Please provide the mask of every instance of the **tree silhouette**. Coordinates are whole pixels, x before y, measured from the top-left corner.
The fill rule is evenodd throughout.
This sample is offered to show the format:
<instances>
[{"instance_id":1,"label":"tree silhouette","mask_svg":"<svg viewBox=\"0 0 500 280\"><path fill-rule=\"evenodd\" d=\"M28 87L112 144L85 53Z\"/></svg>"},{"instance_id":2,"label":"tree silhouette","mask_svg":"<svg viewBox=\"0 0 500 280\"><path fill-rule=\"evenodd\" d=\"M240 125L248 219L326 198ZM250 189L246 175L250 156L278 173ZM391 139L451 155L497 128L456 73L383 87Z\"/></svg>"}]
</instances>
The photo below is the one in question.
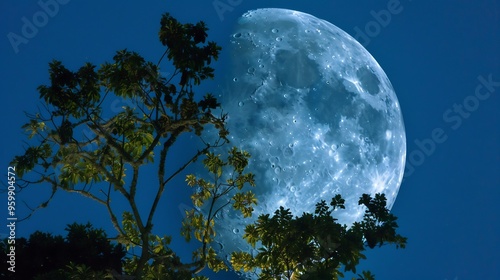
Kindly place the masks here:
<instances>
[{"instance_id":1,"label":"tree silhouette","mask_svg":"<svg viewBox=\"0 0 500 280\"><path fill-rule=\"evenodd\" d=\"M19 238L15 240L17 262L16 263L16 273L11 273L7 270L8 266L7 259L8 248L13 245L6 239L0 242L1 251L3 252L1 257L2 267L1 273L2 279L68 279L69 274L74 275L74 270L78 268L87 267L92 274L97 275L101 275L110 274L112 270L115 274L121 274L122 268L122 263L126 253L124 247L119 244L111 244L105 232L101 229L95 229L89 224L84 225L73 223L66 228L67 234L65 238L59 235L54 235L37 231L31 234L29 239ZM67 266L74 266L73 270Z\"/></svg>"}]
</instances>

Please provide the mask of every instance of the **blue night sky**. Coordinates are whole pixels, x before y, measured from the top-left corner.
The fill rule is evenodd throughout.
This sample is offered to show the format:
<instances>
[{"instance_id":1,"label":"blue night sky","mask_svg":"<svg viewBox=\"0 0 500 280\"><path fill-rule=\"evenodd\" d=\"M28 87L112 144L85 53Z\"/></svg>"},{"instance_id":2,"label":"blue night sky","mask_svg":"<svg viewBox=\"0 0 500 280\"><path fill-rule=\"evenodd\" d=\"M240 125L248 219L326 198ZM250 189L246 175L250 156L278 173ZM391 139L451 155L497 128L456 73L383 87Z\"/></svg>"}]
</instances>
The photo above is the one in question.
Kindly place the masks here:
<instances>
[{"instance_id":1,"label":"blue night sky","mask_svg":"<svg viewBox=\"0 0 500 280\"><path fill-rule=\"evenodd\" d=\"M167 11L183 23L204 20L210 29L209 38L223 47L227 46L232 25L239 16L250 9L276 7L298 10L329 21L358 39L376 59L388 76L399 99L405 123L407 139L407 167L404 180L392 211L399 219L400 233L408 238L408 247L400 251L388 246L370 251L361 268L372 270L378 279L500 279L500 203L500 120L498 112L500 105L500 0L455 1L319 1L207 0L163 1L157 0L144 2L134 1L82 1L58 0L59 9L48 16L45 24L41 6L35 1L4 1L0 3L1 17L0 34L2 90L2 139L0 144L1 170L6 174L8 164L14 156L23 153L24 139L20 126L27 120L23 112L35 112L39 104L36 86L48 83L48 62L55 58L62 61L69 69L75 70L88 61L98 65L111 60L115 51L126 48L138 52L147 59L156 62L164 50L157 38L160 16ZM111 237L115 234L104 207L74 195L68 195L60 192L48 207L37 212L28 220L17 225L17 236L27 237L37 229L63 235L66 223L91 221L95 226L105 228ZM189 261L191 245L187 246L178 234L182 216L180 209L188 208L190 191L180 179L177 184L170 186L159 210L155 233L174 235L172 248L183 252L184 260ZM40 202L49 194L47 186L39 185L18 194L17 200L32 203ZM25 19L32 23L34 15L40 26L25 39L25 43L13 44L9 41L9 32L22 36ZM221 93L216 78L226 71L220 62L215 64L216 80L205 84L200 90ZM190 149L188 136L171 155L174 160L182 158L184 149ZM387 10L389 5L393 12L389 21L380 23L376 22L377 12ZM211 279L237 279L234 273L223 273ZM1 212L5 222L7 199L3 193L0 197L5 208ZM28 209L20 205L19 217L28 213ZM125 105L118 99L110 109ZM227 10L216 10L215 4L226 6ZM5 227L0 233L7 234Z\"/></svg>"}]
</instances>

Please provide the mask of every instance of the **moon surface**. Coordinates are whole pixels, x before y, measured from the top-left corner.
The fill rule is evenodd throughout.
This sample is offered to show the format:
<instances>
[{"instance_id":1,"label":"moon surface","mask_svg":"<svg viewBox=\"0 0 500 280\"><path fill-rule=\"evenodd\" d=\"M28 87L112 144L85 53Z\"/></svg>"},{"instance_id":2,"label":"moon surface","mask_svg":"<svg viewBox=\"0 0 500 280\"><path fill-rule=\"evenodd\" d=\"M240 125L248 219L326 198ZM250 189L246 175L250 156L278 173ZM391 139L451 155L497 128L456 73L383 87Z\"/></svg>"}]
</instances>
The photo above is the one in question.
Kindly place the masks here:
<instances>
[{"instance_id":1,"label":"moon surface","mask_svg":"<svg viewBox=\"0 0 500 280\"><path fill-rule=\"evenodd\" d=\"M381 67L362 45L345 32L329 22L301 12L282 9L260 9L247 12L239 19L230 38L230 50L232 66L229 70L230 84L222 99L222 106L229 116L227 124L230 132L231 145L249 151L252 156L247 172L255 173L256 187L251 190L256 193L258 204L251 219L243 219L241 215L228 208L218 215L217 238L220 248L219 254L224 257L236 250L255 252L242 238L246 224L253 222L261 214L272 213L280 207L290 208L293 214L299 216L304 212L314 212L315 204L322 200L329 202L334 195L341 194L345 201L346 209L333 213L340 223L349 225L362 219L364 211L357 203L362 194L386 193L388 207L391 208L396 198L403 175L406 153L405 129L399 104L392 85Z\"/></svg>"}]
</instances>

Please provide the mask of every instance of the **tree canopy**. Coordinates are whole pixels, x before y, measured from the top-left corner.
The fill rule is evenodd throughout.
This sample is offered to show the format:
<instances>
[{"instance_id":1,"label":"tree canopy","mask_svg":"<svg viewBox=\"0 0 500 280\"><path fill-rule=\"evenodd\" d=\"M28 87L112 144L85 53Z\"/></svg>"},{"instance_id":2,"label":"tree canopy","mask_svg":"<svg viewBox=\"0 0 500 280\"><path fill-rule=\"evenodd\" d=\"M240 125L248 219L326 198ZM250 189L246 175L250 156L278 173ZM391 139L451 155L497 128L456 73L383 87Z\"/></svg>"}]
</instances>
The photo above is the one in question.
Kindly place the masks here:
<instances>
[{"instance_id":1,"label":"tree canopy","mask_svg":"<svg viewBox=\"0 0 500 280\"><path fill-rule=\"evenodd\" d=\"M397 224L395 215L390 214L386 206L386 200L384 194L378 194L373 198L365 193L359 200L359 205L364 205L366 209L363 220L355 223L350 227L337 223L332 213L340 209L345 209L344 200L340 195L334 196L329 204L324 201L318 202L314 213L304 213L299 217L294 217L289 209L279 208L272 216L269 214L261 215L255 223L246 226L244 237L253 247L258 247L258 254L253 256L247 252L236 252L232 254L231 262L236 270L242 270L246 272L258 269L260 279L337 279L344 276L342 271L350 271L356 273L356 267L361 259L365 259L363 252L366 247L372 248L386 244L393 244L404 249L407 239L396 233ZM374 278L368 271L363 271L361 277L366 280Z\"/></svg>"},{"instance_id":2,"label":"tree canopy","mask_svg":"<svg viewBox=\"0 0 500 280\"><path fill-rule=\"evenodd\" d=\"M111 60L98 66L87 62L77 70L67 69L60 60L49 62L49 84L38 86L39 96L44 108L33 114L28 114L29 122L23 126L30 141L23 154L15 157L12 163L20 177L17 188L26 189L35 184L49 185L52 194L33 210L48 206L57 191L76 193L105 206L116 233L116 255L120 255L122 245L130 255L118 270L117 263L105 265L136 279L208 279L199 273L207 266L214 271L227 270L231 266L236 270L257 271L262 279L337 279L342 265L349 271L354 271L364 248L390 243L403 247L406 239L396 234L396 218L387 211L383 194L374 198L363 196L359 202L368 208L364 220L349 227L337 224L332 216L338 208L344 208L341 196L335 196L329 206L323 201L319 203L314 214L306 214L294 218L288 210L281 208L272 215L261 215L256 223L247 226L244 239L261 250L255 257L246 252L234 252L230 264L222 260L211 245L215 234L215 215L224 207L231 207L240 212L243 218L251 216L257 200L250 188L255 186L254 177L259 175L244 172L251 154L234 147L225 149L228 154L218 154L215 149L228 143L228 131L225 125L227 117L213 93L196 93L197 86L203 81L214 77L214 69L209 65L218 58L221 47L207 39L207 27L203 22L182 24L167 13L161 17L159 39L165 50L157 63L147 61L135 51L119 50ZM186 184L195 189L191 198L195 207L208 206L208 213L190 210L181 226L181 233L188 242L193 238L199 242L199 249L194 252L192 262L183 261L170 247L173 237L155 234L153 221L160 202L169 184L201 157L208 176L186 175ZM169 155L181 135L190 133L197 136L202 144L200 148L193 147L186 161L172 166ZM83 240L79 246L85 246L90 233L105 246L103 232L84 226L72 225L66 241ZM155 168L157 178L146 187L155 197L150 201L138 203L137 192L146 189L139 182L145 168ZM104 268L82 257L75 256L72 271L99 271ZM62 238L36 232L33 243L40 238L50 241L48 246L61 247L65 242ZM109 112L105 106L118 97L130 101L118 112ZM126 201L127 210L118 212L113 201L118 196ZM159 71L165 64L165 57L176 70L165 76ZM218 137L206 138L203 132L207 126L215 127ZM48 256L56 262L61 255ZM64 255L73 253L65 250Z\"/></svg>"},{"instance_id":3,"label":"tree canopy","mask_svg":"<svg viewBox=\"0 0 500 280\"><path fill-rule=\"evenodd\" d=\"M66 227L67 237L37 231L31 234L29 238L19 238L15 240L16 254L18 260L15 273L11 273L7 270L8 264L8 257L6 253L1 255L2 268L1 273L2 279L25 279L48 280L67 279L71 276L91 277L96 278L114 274L120 275L122 271L122 263L126 253L124 247L120 244L112 244L103 229L96 229L89 223L84 225L74 223ZM1 251L5 253L12 244L6 239L0 242Z\"/></svg>"},{"instance_id":4,"label":"tree canopy","mask_svg":"<svg viewBox=\"0 0 500 280\"><path fill-rule=\"evenodd\" d=\"M87 63L75 71L68 70L61 61L54 60L49 65L50 84L38 86L38 90L45 110L29 116L30 120L24 127L34 143L26 149L24 155L16 156L13 162L21 179L19 187L24 189L35 183L48 183L52 188L52 196L38 207L46 207L57 190L78 193L106 206L112 223L118 234L117 239L128 247L135 246L141 248L141 254L126 266L132 275L142 276L149 261L161 253L172 258L176 258L168 249L161 247L167 245L169 238L156 238L152 233L154 216L167 184L189 165L208 152L211 148L220 146L227 142L227 131L224 125L226 115L214 115L212 111L220 106L213 94L207 93L200 99L193 89L204 80L213 77L214 69L209 66L212 61L217 59L221 48L213 42L206 42L208 29L202 21L196 24L182 24L167 13L161 19L159 40L167 48L157 64L147 61L136 52L125 50L118 51L111 62L105 62L100 67ZM167 155L179 136L190 131L200 137L205 146L201 149L193 151L189 160L175 170L167 170ZM150 202L148 215L142 215L136 199L141 168L153 162L157 169L156 197ZM123 98L131 101L130 105L123 106L123 110L109 117L104 107L110 98ZM129 210L121 214L121 223L111 201L114 195L120 195L128 201ZM209 144L201 136L205 125L213 125L219 132L219 138ZM174 72L167 77L162 76L159 71L164 56L176 67Z\"/></svg>"}]
</instances>

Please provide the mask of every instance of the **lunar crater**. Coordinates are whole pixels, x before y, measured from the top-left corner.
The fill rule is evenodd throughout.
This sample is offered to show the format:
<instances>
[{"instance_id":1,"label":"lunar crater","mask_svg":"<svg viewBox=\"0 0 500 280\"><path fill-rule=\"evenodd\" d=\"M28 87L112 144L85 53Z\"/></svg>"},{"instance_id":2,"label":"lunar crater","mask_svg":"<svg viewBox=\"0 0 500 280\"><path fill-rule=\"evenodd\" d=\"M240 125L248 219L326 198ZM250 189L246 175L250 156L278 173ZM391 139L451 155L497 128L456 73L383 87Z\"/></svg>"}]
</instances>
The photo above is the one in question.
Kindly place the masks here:
<instances>
[{"instance_id":1,"label":"lunar crater","mask_svg":"<svg viewBox=\"0 0 500 280\"><path fill-rule=\"evenodd\" d=\"M223 218L225 222L218 224L216 241L224 245L219 254L225 255L239 248L250 251L250 247L242 238L245 225L254 221L258 215L272 213L281 206L291 209L294 215L314 211L315 204L321 200L329 201L335 194L341 194L348 210L333 213L340 223L349 225L361 218L364 211L358 204L359 197L364 193L373 195L378 192L385 192L389 209L393 206L402 178L406 154L406 139L402 116L396 95L386 75L372 56L352 37L331 23L300 12L281 9L261 9L246 13L240 18L230 39L231 54L233 63L228 75L232 79L226 93L230 98L223 98L222 106L229 115L227 126L230 132L231 144L248 151L252 156L247 171L255 174L256 186L253 190L259 201L251 219L244 219L231 209L224 212Z\"/></svg>"}]
</instances>

